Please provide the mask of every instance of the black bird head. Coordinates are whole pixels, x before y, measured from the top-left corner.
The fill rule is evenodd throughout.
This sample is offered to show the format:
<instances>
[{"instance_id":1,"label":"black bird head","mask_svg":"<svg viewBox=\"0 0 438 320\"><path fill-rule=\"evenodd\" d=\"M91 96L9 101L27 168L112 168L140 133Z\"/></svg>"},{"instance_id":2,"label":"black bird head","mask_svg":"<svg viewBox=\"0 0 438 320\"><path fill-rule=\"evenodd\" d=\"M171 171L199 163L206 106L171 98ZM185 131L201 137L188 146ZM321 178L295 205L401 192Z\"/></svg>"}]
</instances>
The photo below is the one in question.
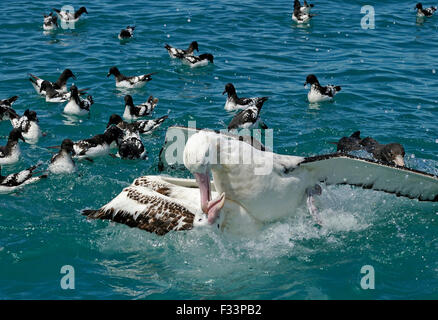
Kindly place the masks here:
<instances>
[{"instance_id":1,"label":"black bird head","mask_svg":"<svg viewBox=\"0 0 438 320\"><path fill-rule=\"evenodd\" d=\"M71 94L76 96L77 94L78 96L78 87L77 89L76 85L72 84L70 88Z\"/></svg>"},{"instance_id":2,"label":"black bird head","mask_svg":"<svg viewBox=\"0 0 438 320\"><path fill-rule=\"evenodd\" d=\"M36 112L32 110L26 109L23 115L26 116L29 121L33 121L38 122L37 114Z\"/></svg>"},{"instance_id":3,"label":"black bird head","mask_svg":"<svg viewBox=\"0 0 438 320\"><path fill-rule=\"evenodd\" d=\"M88 14L88 12L86 8L84 7L80 7L77 12L80 14L84 13Z\"/></svg>"},{"instance_id":4,"label":"black bird head","mask_svg":"<svg viewBox=\"0 0 438 320\"><path fill-rule=\"evenodd\" d=\"M112 125L117 125L122 122L123 122L123 120L120 116L116 114L112 114L109 119L107 126L107 128L111 126Z\"/></svg>"},{"instance_id":5,"label":"black bird head","mask_svg":"<svg viewBox=\"0 0 438 320\"><path fill-rule=\"evenodd\" d=\"M312 85L315 84L319 84L319 82L316 76L312 74L311 74L307 76L304 85L305 87L308 84Z\"/></svg>"},{"instance_id":6,"label":"black bird head","mask_svg":"<svg viewBox=\"0 0 438 320\"><path fill-rule=\"evenodd\" d=\"M22 137L22 133L21 129L16 128L12 130L9 135L9 139L10 141L14 141L17 142L20 138L23 142L25 141L23 135Z\"/></svg>"},{"instance_id":7,"label":"black bird head","mask_svg":"<svg viewBox=\"0 0 438 320\"><path fill-rule=\"evenodd\" d=\"M76 76L74 75L70 69L65 69L62 74L62 76L66 79L70 78L70 77L76 80Z\"/></svg>"},{"instance_id":8,"label":"black bird head","mask_svg":"<svg viewBox=\"0 0 438 320\"><path fill-rule=\"evenodd\" d=\"M198 53L199 51L198 45L197 41L193 41L189 46L189 50L190 48L193 52L195 49Z\"/></svg>"},{"instance_id":9,"label":"black bird head","mask_svg":"<svg viewBox=\"0 0 438 320\"><path fill-rule=\"evenodd\" d=\"M198 57L202 59L206 59L208 60L212 63L214 63L214 58L212 54L208 54L209 53L205 54L202 54Z\"/></svg>"},{"instance_id":10,"label":"black bird head","mask_svg":"<svg viewBox=\"0 0 438 320\"><path fill-rule=\"evenodd\" d=\"M391 143L386 145L382 148L381 153L382 156L384 161L386 162L395 164L399 166L404 166L404 161L405 151L402 145L398 143Z\"/></svg>"},{"instance_id":11,"label":"black bird head","mask_svg":"<svg viewBox=\"0 0 438 320\"><path fill-rule=\"evenodd\" d=\"M73 146L74 144L72 140L68 139L64 139L62 142L61 146L61 150L68 152L66 153L70 153L74 152Z\"/></svg>"},{"instance_id":12,"label":"black bird head","mask_svg":"<svg viewBox=\"0 0 438 320\"><path fill-rule=\"evenodd\" d=\"M134 105L133 103L133 99L131 95L127 95L124 97L125 105L133 106Z\"/></svg>"},{"instance_id":13,"label":"black bird head","mask_svg":"<svg viewBox=\"0 0 438 320\"><path fill-rule=\"evenodd\" d=\"M116 66L114 66L110 68L108 73L107 76L108 78L111 75L117 76L120 75L120 72Z\"/></svg>"},{"instance_id":14,"label":"black bird head","mask_svg":"<svg viewBox=\"0 0 438 320\"><path fill-rule=\"evenodd\" d=\"M422 3L417 3L415 8L413 9L417 9L422 10L423 8Z\"/></svg>"},{"instance_id":15,"label":"black bird head","mask_svg":"<svg viewBox=\"0 0 438 320\"><path fill-rule=\"evenodd\" d=\"M236 92L234 85L232 83L228 83L225 85L225 89L222 94L228 93L228 96L231 96L237 93Z\"/></svg>"}]
</instances>

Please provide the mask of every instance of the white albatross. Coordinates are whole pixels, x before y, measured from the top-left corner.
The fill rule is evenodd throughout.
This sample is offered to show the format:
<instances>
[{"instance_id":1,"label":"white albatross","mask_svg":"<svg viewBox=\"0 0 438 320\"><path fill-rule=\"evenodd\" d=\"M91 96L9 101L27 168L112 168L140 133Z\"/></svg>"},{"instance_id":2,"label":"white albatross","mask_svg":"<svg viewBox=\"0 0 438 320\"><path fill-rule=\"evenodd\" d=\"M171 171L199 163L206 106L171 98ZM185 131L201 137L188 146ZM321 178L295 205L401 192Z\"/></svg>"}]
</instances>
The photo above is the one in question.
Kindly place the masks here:
<instances>
[{"instance_id":1,"label":"white albatross","mask_svg":"<svg viewBox=\"0 0 438 320\"><path fill-rule=\"evenodd\" d=\"M424 172L397 166L381 164L373 160L363 159L339 153L305 158L272 153L255 140L240 140L232 135L181 127L172 127L172 132L181 131L180 137L189 137L183 151L182 161L195 177L196 182L190 179L178 179L161 176L153 176L141 177L110 202L98 210L84 210L83 214L90 218L108 219L161 235L173 230L188 230L198 226L209 226L222 231L240 235L253 234L263 225L294 214L296 208L307 202L312 216L320 224L312 199L313 195L320 194L319 183L334 184L347 184L373 190L382 191L422 201L438 201L438 177ZM175 150L172 140L166 135L165 145L160 155L160 162ZM186 210L192 213L188 219ZM213 184L210 180L210 173L213 177ZM251 158L244 158L251 154Z\"/></svg>"}]
</instances>

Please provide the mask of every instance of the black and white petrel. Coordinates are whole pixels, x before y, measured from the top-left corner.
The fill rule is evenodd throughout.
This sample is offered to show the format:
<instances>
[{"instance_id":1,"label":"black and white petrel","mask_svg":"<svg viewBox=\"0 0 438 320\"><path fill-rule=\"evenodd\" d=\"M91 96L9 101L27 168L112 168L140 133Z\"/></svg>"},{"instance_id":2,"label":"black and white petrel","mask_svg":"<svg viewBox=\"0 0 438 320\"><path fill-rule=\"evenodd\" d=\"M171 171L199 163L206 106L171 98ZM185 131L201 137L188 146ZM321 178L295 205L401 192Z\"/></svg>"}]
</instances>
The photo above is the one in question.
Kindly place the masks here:
<instances>
[{"instance_id":1,"label":"black and white petrel","mask_svg":"<svg viewBox=\"0 0 438 320\"><path fill-rule=\"evenodd\" d=\"M1 173L1 166L0 169L0 193L11 192L22 186L35 182L39 181L39 180L47 177L47 175L45 174L38 176L34 176L35 172L33 171L40 166L40 163L25 170L19 171L21 172L11 174L4 176Z\"/></svg>"},{"instance_id":2,"label":"black and white petrel","mask_svg":"<svg viewBox=\"0 0 438 320\"><path fill-rule=\"evenodd\" d=\"M44 19L43 28L45 31L50 31L54 30L58 28L58 24L57 21L58 19L56 15L53 15L52 11L49 15L44 15Z\"/></svg>"},{"instance_id":3,"label":"black and white petrel","mask_svg":"<svg viewBox=\"0 0 438 320\"><path fill-rule=\"evenodd\" d=\"M309 6L305 0L303 7L298 0L294 0L294 8L292 16L292 20L299 24L303 24L309 22L311 18L315 16L314 14L310 14L310 8L313 7L313 4L310 5Z\"/></svg>"},{"instance_id":4,"label":"black and white petrel","mask_svg":"<svg viewBox=\"0 0 438 320\"><path fill-rule=\"evenodd\" d=\"M77 22L83 13L89 14L86 8L85 7L81 7L73 13L69 12L70 11L65 11L54 8L53 9L58 15L60 19L61 20L65 22Z\"/></svg>"},{"instance_id":5,"label":"black and white petrel","mask_svg":"<svg viewBox=\"0 0 438 320\"><path fill-rule=\"evenodd\" d=\"M256 104L254 104L239 112L235 115L231 121L228 126L228 130L239 129L248 129L255 128L259 126L263 129L267 129L267 126L260 119L260 112L264 102L265 101L261 100Z\"/></svg>"},{"instance_id":6,"label":"black and white petrel","mask_svg":"<svg viewBox=\"0 0 438 320\"><path fill-rule=\"evenodd\" d=\"M112 114L107 124L107 128L114 124L124 131L127 130L131 132L137 132L140 134L150 134L162 124L168 117L167 115L161 117L156 119L148 120L141 120L130 123L126 122L120 116L116 114Z\"/></svg>"},{"instance_id":7,"label":"black and white petrel","mask_svg":"<svg viewBox=\"0 0 438 320\"><path fill-rule=\"evenodd\" d=\"M181 61L192 68L205 66L209 64L210 63L214 63L214 58L212 54L207 53L197 56L191 55L187 55L182 58Z\"/></svg>"},{"instance_id":8,"label":"black and white petrel","mask_svg":"<svg viewBox=\"0 0 438 320\"><path fill-rule=\"evenodd\" d=\"M14 164L14 163L18 162L21 155L21 151L18 142L20 138L23 142L25 141L20 129L14 129L10 132L6 146L0 146L0 165Z\"/></svg>"},{"instance_id":9,"label":"black and white petrel","mask_svg":"<svg viewBox=\"0 0 438 320\"><path fill-rule=\"evenodd\" d=\"M195 41L194 41L190 43L189 47L185 50L176 48L171 46L167 44L165 44L165 48L166 48L171 58L177 58L181 59L186 56L192 56L195 50L199 52L198 45L199 44Z\"/></svg>"},{"instance_id":10,"label":"black and white petrel","mask_svg":"<svg viewBox=\"0 0 438 320\"><path fill-rule=\"evenodd\" d=\"M302 7L299 0L294 0L294 10L297 6L301 12L305 14L306 14L310 13L310 9L314 7L314 4L308 4L306 0L304 0Z\"/></svg>"},{"instance_id":11,"label":"black and white petrel","mask_svg":"<svg viewBox=\"0 0 438 320\"><path fill-rule=\"evenodd\" d=\"M17 114L12 108L11 108L13 104L18 98L18 96L14 96L8 99L0 100L0 121L7 120L8 120L18 115Z\"/></svg>"},{"instance_id":12,"label":"black and white petrel","mask_svg":"<svg viewBox=\"0 0 438 320\"><path fill-rule=\"evenodd\" d=\"M116 143L121 139L122 139L124 134L122 130L116 126L111 126L102 134L96 135L91 138L78 141L74 143L73 148L74 152L73 156L79 158L91 158L103 156L110 154L111 145L115 142Z\"/></svg>"},{"instance_id":13,"label":"black and white petrel","mask_svg":"<svg viewBox=\"0 0 438 320\"><path fill-rule=\"evenodd\" d=\"M123 159L127 159L131 160L140 159L144 160L147 159L147 151L143 143L140 138L140 137L134 135L130 135L132 136L123 139L120 143L118 152L118 156L119 156Z\"/></svg>"},{"instance_id":14,"label":"black and white petrel","mask_svg":"<svg viewBox=\"0 0 438 320\"><path fill-rule=\"evenodd\" d=\"M305 88L309 83L311 86L310 90L308 93L308 100L310 103L314 103L326 101L333 99L337 92L341 90L340 86L329 85L325 86L321 86L316 76L311 74L306 77L306 80L304 84Z\"/></svg>"},{"instance_id":15,"label":"black and white petrel","mask_svg":"<svg viewBox=\"0 0 438 320\"><path fill-rule=\"evenodd\" d=\"M16 114L12 115L10 120L13 128L21 130L22 135L25 140L25 142L30 144L34 144L38 143L39 139L42 135L38 122L37 113L34 111L27 109L21 117Z\"/></svg>"},{"instance_id":16,"label":"black and white petrel","mask_svg":"<svg viewBox=\"0 0 438 320\"><path fill-rule=\"evenodd\" d=\"M125 103L125 110L123 116L124 119L130 120L134 120L138 118L147 116L152 113L158 102L158 98L154 98L153 96L150 96L147 101L143 103L138 105L134 105L133 100L131 95L126 95L124 99Z\"/></svg>"},{"instance_id":17,"label":"black and white petrel","mask_svg":"<svg viewBox=\"0 0 438 320\"><path fill-rule=\"evenodd\" d=\"M245 109L250 106L259 104L263 105L263 104L267 99L268 101L268 97L241 98L238 97L234 86L232 83L228 83L225 85L225 89L222 94L228 93L227 94L228 96L225 105L225 110L230 111L234 111L240 109Z\"/></svg>"},{"instance_id":18,"label":"black and white petrel","mask_svg":"<svg viewBox=\"0 0 438 320\"><path fill-rule=\"evenodd\" d=\"M92 96L90 95L85 99L80 98L78 88L73 84L70 89L70 93L71 93L69 101L66 105L64 109L64 113L67 114L72 115L83 116L89 114L91 105L94 103Z\"/></svg>"},{"instance_id":19,"label":"black and white petrel","mask_svg":"<svg viewBox=\"0 0 438 320\"><path fill-rule=\"evenodd\" d=\"M111 67L107 75L108 78L110 75L114 75L116 80L116 87L127 88L138 88L142 87L148 82L152 80L151 76L155 74L155 72L143 75L135 76L126 76L122 74L121 73L117 67L113 66L114 67Z\"/></svg>"},{"instance_id":20,"label":"black and white petrel","mask_svg":"<svg viewBox=\"0 0 438 320\"><path fill-rule=\"evenodd\" d=\"M57 80L56 82L51 82L53 89L64 92L67 92L67 80L70 78L76 79L76 77L72 72L70 69L65 69ZM28 74L30 75L29 81L30 80L36 92L40 95L45 95L45 91L41 90L41 86L44 80L32 74Z\"/></svg>"},{"instance_id":21,"label":"black and white petrel","mask_svg":"<svg viewBox=\"0 0 438 320\"><path fill-rule=\"evenodd\" d=\"M62 92L64 91L54 89L52 84L50 81L44 80L41 84L40 91L45 97L46 98L46 102L59 103L69 101L71 96L71 92ZM84 89L82 89L78 90L79 95L83 95L87 93L88 88Z\"/></svg>"},{"instance_id":22,"label":"black and white petrel","mask_svg":"<svg viewBox=\"0 0 438 320\"><path fill-rule=\"evenodd\" d=\"M423 7L422 3L417 3L416 7L413 9L417 9L417 16L420 17L431 17L437 9L437 7L435 7L423 8Z\"/></svg>"},{"instance_id":23,"label":"black and white petrel","mask_svg":"<svg viewBox=\"0 0 438 320\"><path fill-rule=\"evenodd\" d=\"M125 40L129 39L133 37L133 33L135 28L135 26L127 26L126 29L122 29L119 34L118 37L119 40Z\"/></svg>"},{"instance_id":24,"label":"black and white petrel","mask_svg":"<svg viewBox=\"0 0 438 320\"><path fill-rule=\"evenodd\" d=\"M69 139L64 139L62 142L60 151L55 155L51 158L49 166L49 172L56 174L71 173L76 170L76 166L74 160L72 159L72 155L74 152L73 145L74 147L74 142Z\"/></svg>"}]
</instances>

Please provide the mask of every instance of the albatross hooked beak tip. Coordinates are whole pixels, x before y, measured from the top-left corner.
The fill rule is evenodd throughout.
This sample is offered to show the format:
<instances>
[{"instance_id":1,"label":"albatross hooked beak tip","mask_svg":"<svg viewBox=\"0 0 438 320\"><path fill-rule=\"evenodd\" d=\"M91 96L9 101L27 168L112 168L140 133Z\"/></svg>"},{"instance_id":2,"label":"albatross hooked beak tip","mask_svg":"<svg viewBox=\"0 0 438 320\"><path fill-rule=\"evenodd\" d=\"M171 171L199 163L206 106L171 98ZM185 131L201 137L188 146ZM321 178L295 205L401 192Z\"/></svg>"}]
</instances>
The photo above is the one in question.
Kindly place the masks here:
<instances>
[{"instance_id":1,"label":"albatross hooked beak tip","mask_svg":"<svg viewBox=\"0 0 438 320\"><path fill-rule=\"evenodd\" d=\"M208 223L211 224L215 223L219 216L220 212L223 207L225 203L225 193L222 193L218 198L214 200L209 202L209 206L207 214L208 216Z\"/></svg>"}]
</instances>

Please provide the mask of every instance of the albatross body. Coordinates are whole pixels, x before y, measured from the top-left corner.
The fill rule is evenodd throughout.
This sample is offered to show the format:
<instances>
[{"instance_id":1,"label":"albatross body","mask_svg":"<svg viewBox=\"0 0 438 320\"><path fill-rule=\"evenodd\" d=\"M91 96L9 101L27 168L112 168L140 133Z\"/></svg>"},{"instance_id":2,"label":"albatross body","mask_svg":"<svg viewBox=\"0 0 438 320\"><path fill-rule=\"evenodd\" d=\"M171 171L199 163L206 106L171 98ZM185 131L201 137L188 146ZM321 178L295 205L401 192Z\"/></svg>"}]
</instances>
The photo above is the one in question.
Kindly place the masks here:
<instances>
[{"instance_id":1,"label":"albatross body","mask_svg":"<svg viewBox=\"0 0 438 320\"><path fill-rule=\"evenodd\" d=\"M394 194L422 201L438 201L438 177L427 173L339 153L312 157L302 157L274 154L254 140L241 140L235 136L211 131L180 127L173 127L172 132L181 131L178 137L183 138L189 136L184 149L181 161L194 176L195 180L156 176L141 177L110 202L98 210L84 210L84 214L91 218L108 219L162 235L170 231L189 230L199 226L210 227L232 234L245 235L257 233L261 226L295 214L297 208L307 202L311 209L311 215L316 215L312 196L322 193L318 183L335 184L345 184ZM172 140L166 135L166 141L160 156L166 156L168 150L176 150L170 145ZM241 158L250 154L251 158ZM210 173L214 179L210 181Z\"/></svg>"}]
</instances>

